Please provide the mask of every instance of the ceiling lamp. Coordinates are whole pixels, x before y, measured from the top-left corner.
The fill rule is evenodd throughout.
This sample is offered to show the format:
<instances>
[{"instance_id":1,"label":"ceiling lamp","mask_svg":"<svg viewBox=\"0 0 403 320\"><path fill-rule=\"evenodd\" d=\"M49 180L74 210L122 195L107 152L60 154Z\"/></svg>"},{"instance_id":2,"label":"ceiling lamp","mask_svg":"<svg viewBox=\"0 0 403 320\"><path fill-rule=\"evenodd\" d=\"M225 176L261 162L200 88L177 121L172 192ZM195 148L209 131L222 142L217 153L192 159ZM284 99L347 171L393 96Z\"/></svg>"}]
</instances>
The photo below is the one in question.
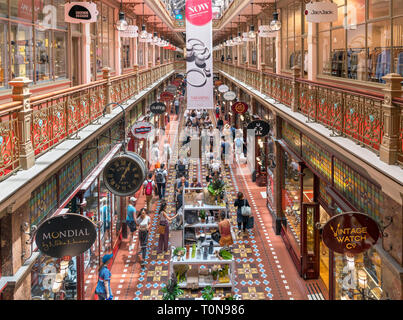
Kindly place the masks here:
<instances>
[{"instance_id":1,"label":"ceiling lamp","mask_svg":"<svg viewBox=\"0 0 403 320\"><path fill-rule=\"evenodd\" d=\"M119 20L116 23L116 29L119 31L123 31L127 30L128 26L128 24L126 20L125 19L125 15L123 11L122 2L122 0L121 1L119 16Z\"/></svg>"},{"instance_id":2,"label":"ceiling lamp","mask_svg":"<svg viewBox=\"0 0 403 320\"><path fill-rule=\"evenodd\" d=\"M235 45L239 45L243 43L242 42L241 33L239 29L240 25L240 15L238 15L239 19L238 20L238 35L239 36L235 37L234 42Z\"/></svg>"},{"instance_id":3,"label":"ceiling lamp","mask_svg":"<svg viewBox=\"0 0 403 320\"><path fill-rule=\"evenodd\" d=\"M277 31L281 29L281 23L278 18L279 14L277 11L276 7L276 3L275 1L275 6L273 14L273 19L270 24L270 29L273 31Z\"/></svg>"},{"instance_id":4,"label":"ceiling lamp","mask_svg":"<svg viewBox=\"0 0 403 320\"><path fill-rule=\"evenodd\" d=\"M157 45L160 40L161 39L157 36L157 32L154 32L154 36L152 40L152 43L155 45Z\"/></svg>"},{"instance_id":5,"label":"ceiling lamp","mask_svg":"<svg viewBox=\"0 0 403 320\"><path fill-rule=\"evenodd\" d=\"M146 30L146 25L144 23L144 1L143 4L143 11L142 20L143 24L142 25L142 29L139 35L139 41L142 42L147 42L148 34Z\"/></svg>"},{"instance_id":6,"label":"ceiling lamp","mask_svg":"<svg viewBox=\"0 0 403 320\"><path fill-rule=\"evenodd\" d=\"M252 25L250 25L250 30L248 34L248 36L250 39L254 39L256 36L254 29L253 20L253 2L251 3L252 9Z\"/></svg>"}]
</instances>

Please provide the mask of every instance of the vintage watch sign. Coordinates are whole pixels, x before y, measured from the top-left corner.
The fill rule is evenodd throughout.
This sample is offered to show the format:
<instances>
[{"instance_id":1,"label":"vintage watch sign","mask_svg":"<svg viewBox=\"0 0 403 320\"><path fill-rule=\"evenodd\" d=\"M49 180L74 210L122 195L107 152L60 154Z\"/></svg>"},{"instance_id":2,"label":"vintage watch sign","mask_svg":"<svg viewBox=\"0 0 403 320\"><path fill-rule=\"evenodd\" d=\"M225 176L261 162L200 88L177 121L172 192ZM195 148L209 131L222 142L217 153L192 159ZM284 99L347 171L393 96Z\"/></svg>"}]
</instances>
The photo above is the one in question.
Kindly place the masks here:
<instances>
[{"instance_id":1,"label":"vintage watch sign","mask_svg":"<svg viewBox=\"0 0 403 320\"><path fill-rule=\"evenodd\" d=\"M376 221L368 215L360 212L348 212L336 215L327 221L322 230L323 243L330 249L338 253L343 254L349 253L352 254L358 254L363 252L374 246L381 235L380 227Z\"/></svg>"},{"instance_id":2,"label":"vintage watch sign","mask_svg":"<svg viewBox=\"0 0 403 320\"><path fill-rule=\"evenodd\" d=\"M166 87L166 91L170 93L175 94L177 91L177 86L176 86L172 84L173 85L169 85Z\"/></svg>"},{"instance_id":3,"label":"vintage watch sign","mask_svg":"<svg viewBox=\"0 0 403 320\"><path fill-rule=\"evenodd\" d=\"M218 89L219 92L224 93L228 91L229 91L229 87L227 85L223 84L219 86Z\"/></svg>"},{"instance_id":4,"label":"vintage watch sign","mask_svg":"<svg viewBox=\"0 0 403 320\"><path fill-rule=\"evenodd\" d=\"M165 91L160 94L160 100L163 101L170 101L174 100L174 96L171 92Z\"/></svg>"},{"instance_id":5,"label":"vintage watch sign","mask_svg":"<svg viewBox=\"0 0 403 320\"><path fill-rule=\"evenodd\" d=\"M155 114L162 114L166 112L166 105L162 102L154 102L154 103L150 105L150 111Z\"/></svg>"},{"instance_id":6,"label":"vintage watch sign","mask_svg":"<svg viewBox=\"0 0 403 320\"><path fill-rule=\"evenodd\" d=\"M78 214L68 213L50 218L44 221L38 228L35 235L35 241L39 250L46 255L56 258L61 258L65 256L77 256L88 250L92 246L96 239L97 235L96 227L93 222L86 217Z\"/></svg>"},{"instance_id":7,"label":"vintage watch sign","mask_svg":"<svg viewBox=\"0 0 403 320\"><path fill-rule=\"evenodd\" d=\"M67 2L64 4L65 18L65 22L74 23L87 23L96 22L98 13L96 3L92 2Z\"/></svg>"},{"instance_id":8,"label":"vintage watch sign","mask_svg":"<svg viewBox=\"0 0 403 320\"><path fill-rule=\"evenodd\" d=\"M250 129L255 130L255 136L257 136L262 137L267 135L270 131L270 124L267 122L263 120L254 120L248 124L247 129Z\"/></svg>"},{"instance_id":9,"label":"vintage watch sign","mask_svg":"<svg viewBox=\"0 0 403 320\"><path fill-rule=\"evenodd\" d=\"M236 99L236 95L235 92L231 91L228 91L224 93L223 98L228 101L231 101Z\"/></svg>"},{"instance_id":10,"label":"vintage watch sign","mask_svg":"<svg viewBox=\"0 0 403 320\"><path fill-rule=\"evenodd\" d=\"M244 114L248 109L248 105L246 103L242 102L237 102L233 104L231 108L232 108L233 112L239 114Z\"/></svg>"},{"instance_id":11,"label":"vintage watch sign","mask_svg":"<svg viewBox=\"0 0 403 320\"><path fill-rule=\"evenodd\" d=\"M336 3L324 2L315 2L313 3L307 3L305 9L304 13L306 17L306 21L309 22L319 23L322 22L330 22L337 21L338 17L338 6Z\"/></svg>"},{"instance_id":12,"label":"vintage watch sign","mask_svg":"<svg viewBox=\"0 0 403 320\"><path fill-rule=\"evenodd\" d=\"M142 139L143 138L147 138L152 135L153 135L154 131L154 127L151 123L142 121L138 121L140 122L137 122L133 125L131 130L132 134L134 137Z\"/></svg>"},{"instance_id":13,"label":"vintage watch sign","mask_svg":"<svg viewBox=\"0 0 403 320\"><path fill-rule=\"evenodd\" d=\"M103 171L103 174L105 185L109 191L116 195L123 196L128 196L132 195L139 190L146 177L146 166L144 161L138 154L128 151L125 153L117 156L111 159L105 167Z\"/></svg>"}]
</instances>

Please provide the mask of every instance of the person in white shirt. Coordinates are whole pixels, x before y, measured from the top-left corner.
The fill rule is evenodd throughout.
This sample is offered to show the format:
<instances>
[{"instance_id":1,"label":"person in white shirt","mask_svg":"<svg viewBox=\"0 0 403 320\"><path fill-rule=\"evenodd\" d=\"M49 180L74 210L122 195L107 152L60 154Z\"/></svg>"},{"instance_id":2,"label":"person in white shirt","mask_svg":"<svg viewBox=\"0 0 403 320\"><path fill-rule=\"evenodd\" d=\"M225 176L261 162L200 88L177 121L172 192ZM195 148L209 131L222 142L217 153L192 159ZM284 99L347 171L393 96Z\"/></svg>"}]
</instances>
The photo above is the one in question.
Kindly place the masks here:
<instances>
[{"instance_id":1,"label":"person in white shirt","mask_svg":"<svg viewBox=\"0 0 403 320\"><path fill-rule=\"evenodd\" d=\"M157 169L155 173L155 179L157 186L158 191L159 199L161 199L165 197L166 183L166 178L168 174L166 168L165 170L165 165L163 162L160 167L160 168Z\"/></svg>"},{"instance_id":2,"label":"person in white shirt","mask_svg":"<svg viewBox=\"0 0 403 320\"><path fill-rule=\"evenodd\" d=\"M170 156L172 152L172 150L169 143L165 139L163 150L164 148L164 154L165 162L168 163L170 159Z\"/></svg>"},{"instance_id":3,"label":"person in white shirt","mask_svg":"<svg viewBox=\"0 0 403 320\"><path fill-rule=\"evenodd\" d=\"M155 183L152 179L153 174L150 172L148 175L148 179L145 180L143 184L143 195L147 196L146 197L147 209L149 213L150 211L152 206L153 192L155 192Z\"/></svg>"},{"instance_id":4,"label":"person in white shirt","mask_svg":"<svg viewBox=\"0 0 403 320\"><path fill-rule=\"evenodd\" d=\"M144 265L145 263L146 252L147 248L148 236L149 229L151 225L151 219L149 215L147 214L147 210L144 208L142 208L139 213L139 217L137 217L136 222L136 223L139 227L139 237L141 254L142 254L141 264Z\"/></svg>"}]
</instances>

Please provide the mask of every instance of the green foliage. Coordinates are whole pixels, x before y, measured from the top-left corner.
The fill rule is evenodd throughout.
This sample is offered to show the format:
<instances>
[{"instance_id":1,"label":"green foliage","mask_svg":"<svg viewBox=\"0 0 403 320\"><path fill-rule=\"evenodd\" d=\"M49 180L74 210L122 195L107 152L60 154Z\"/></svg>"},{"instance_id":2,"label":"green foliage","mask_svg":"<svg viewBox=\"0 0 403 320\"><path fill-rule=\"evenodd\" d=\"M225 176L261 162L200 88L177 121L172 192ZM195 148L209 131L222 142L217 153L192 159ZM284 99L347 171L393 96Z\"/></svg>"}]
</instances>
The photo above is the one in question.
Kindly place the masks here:
<instances>
[{"instance_id":1,"label":"green foliage","mask_svg":"<svg viewBox=\"0 0 403 320\"><path fill-rule=\"evenodd\" d=\"M201 219L205 219L206 217L206 215L205 210L200 210L199 212L199 216Z\"/></svg>"},{"instance_id":2,"label":"green foliage","mask_svg":"<svg viewBox=\"0 0 403 320\"><path fill-rule=\"evenodd\" d=\"M172 277L173 278L169 280L167 285L163 288L161 290L163 293L163 300L175 300L176 298L177 297L183 294L183 290L178 287L177 279L176 278L174 274Z\"/></svg>"},{"instance_id":3,"label":"green foliage","mask_svg":"<svg viewBox=\"0 0 403 320\"><path fill-rule=\"evenodd\" d=\"M202 298L205 300L212 300L214 296L214 291L212 287L211 286L207 286L201 291L202 293Z\"/></svg>"}]
</instances>

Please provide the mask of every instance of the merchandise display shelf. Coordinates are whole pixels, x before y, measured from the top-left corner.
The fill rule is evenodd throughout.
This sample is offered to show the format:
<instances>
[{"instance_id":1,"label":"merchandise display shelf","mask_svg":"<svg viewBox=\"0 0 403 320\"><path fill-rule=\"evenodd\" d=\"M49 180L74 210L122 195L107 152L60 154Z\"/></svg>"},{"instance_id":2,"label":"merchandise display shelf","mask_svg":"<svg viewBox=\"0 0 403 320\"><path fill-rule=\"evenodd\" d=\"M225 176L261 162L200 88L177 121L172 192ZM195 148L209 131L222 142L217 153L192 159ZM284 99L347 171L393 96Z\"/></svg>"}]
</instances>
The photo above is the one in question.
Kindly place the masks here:
<instances>
[{"instance_id":1,"label":"merchandise display shelf","mask_svg":"<svg viewBox=\"0 0 403 320\"><path fill-rule=\"evenodd\" d=\"M218 223L216 222L209 223L205 223L199 222L200 223L190 224L185 223L184 226L186 228L218 228Z\"/></svg>"}]
</instances>

